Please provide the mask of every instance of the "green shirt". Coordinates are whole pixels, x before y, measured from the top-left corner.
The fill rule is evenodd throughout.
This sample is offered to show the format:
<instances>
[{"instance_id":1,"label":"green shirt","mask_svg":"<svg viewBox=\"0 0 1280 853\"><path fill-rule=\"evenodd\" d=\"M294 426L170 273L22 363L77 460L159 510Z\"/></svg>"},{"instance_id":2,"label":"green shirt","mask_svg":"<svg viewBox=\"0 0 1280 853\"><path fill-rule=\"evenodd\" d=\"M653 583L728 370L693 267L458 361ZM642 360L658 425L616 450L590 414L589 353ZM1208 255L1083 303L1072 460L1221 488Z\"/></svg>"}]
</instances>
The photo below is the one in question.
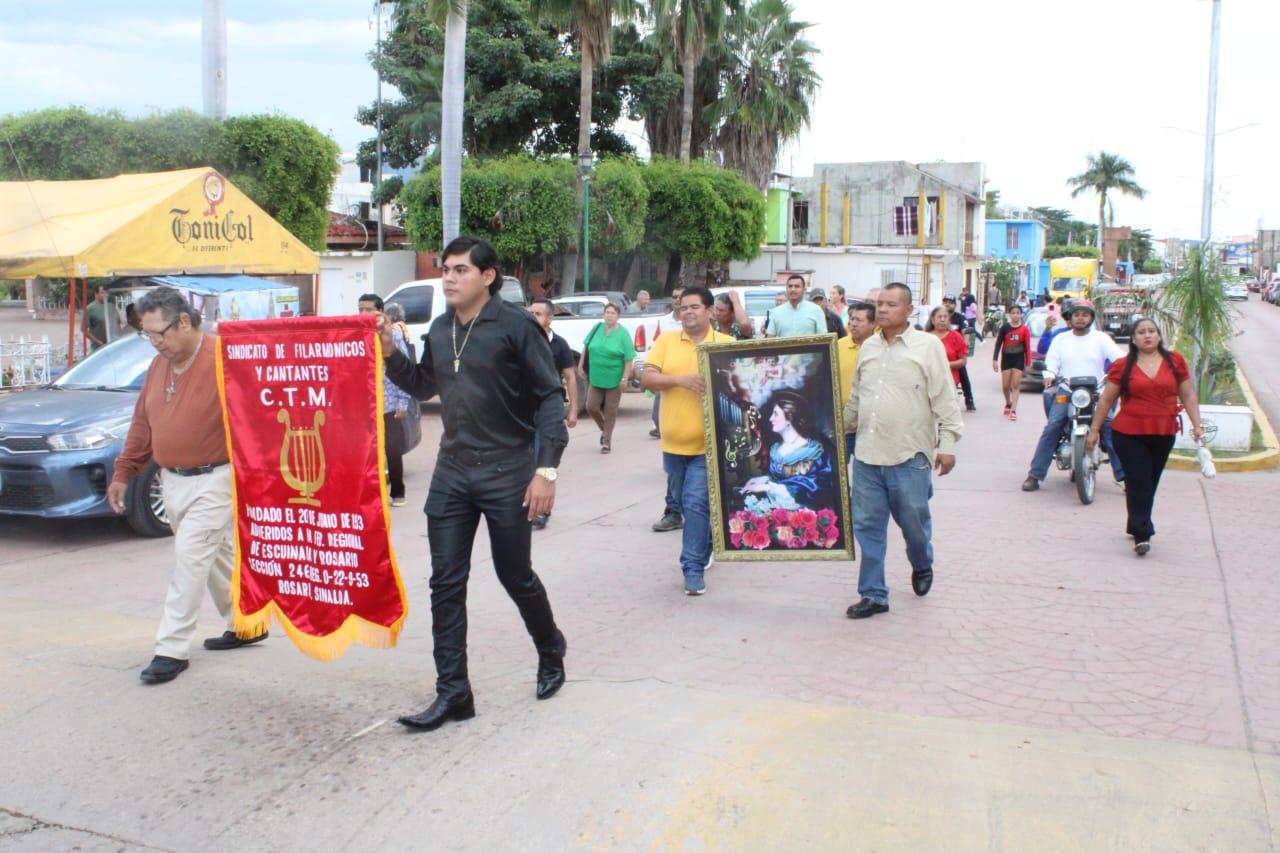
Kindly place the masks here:
<instances>
[{"instance_id":1,"label":"green shirt","mask_svg":"<svg viewBox=\"0 0 1280 853\"><path fill-rule=\"evenodd\" d=\"M627 329L620 325L616 326L610 333L602 322L589 333L586 345L588 356L588 380L590 385L606 390L617 388L621 383L624 375L625 365L637 356L631 336Z\"/></svg>"}]
</instances>

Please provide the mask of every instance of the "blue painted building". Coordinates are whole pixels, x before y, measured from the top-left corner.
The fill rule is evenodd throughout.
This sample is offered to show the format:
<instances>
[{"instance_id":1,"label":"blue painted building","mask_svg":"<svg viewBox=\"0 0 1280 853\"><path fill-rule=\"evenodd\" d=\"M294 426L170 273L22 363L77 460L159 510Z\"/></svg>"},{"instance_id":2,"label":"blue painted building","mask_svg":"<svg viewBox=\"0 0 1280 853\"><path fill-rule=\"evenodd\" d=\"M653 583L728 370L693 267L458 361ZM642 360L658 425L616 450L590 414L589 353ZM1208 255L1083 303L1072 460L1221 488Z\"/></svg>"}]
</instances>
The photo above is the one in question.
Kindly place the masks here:
<instances>
[{"instance_id":1,"label":"blue painted building","mask_svg":"<svg viewBox=\"0 0 1280 853\"><path fill-rule=\"evenodd\" d=\"M1047 265L1041 263L1048 232L1047 225L1033 219L1002 219L998 220L987 220L985 224L985 249L988 256L994 258L1011 258L1024 263L1019 290L1024 290L1033 296L1048 289Z\"/></svg>"}]
</instances>

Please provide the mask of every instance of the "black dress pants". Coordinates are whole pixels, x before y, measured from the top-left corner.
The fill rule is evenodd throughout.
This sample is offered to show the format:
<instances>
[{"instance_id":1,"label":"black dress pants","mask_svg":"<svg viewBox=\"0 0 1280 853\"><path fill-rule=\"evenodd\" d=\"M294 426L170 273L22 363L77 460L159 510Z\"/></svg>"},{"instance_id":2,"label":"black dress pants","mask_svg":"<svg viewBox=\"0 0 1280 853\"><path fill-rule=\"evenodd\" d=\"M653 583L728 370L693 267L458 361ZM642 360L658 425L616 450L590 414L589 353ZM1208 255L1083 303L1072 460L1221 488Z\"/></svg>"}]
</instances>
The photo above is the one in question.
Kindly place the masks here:
<instances>
[{"instance_id":1,"label":"black dress pants","mask_svg":"<svg viewBox=\"0 0 1280 853\"><path fill-rule=\"evenodd\" d=\"M390 498L404 498L406 491L403 476L403 460L405 440L405 435L403 423L394 417L394 413L383 413L384 423L386 466Z\"/></svg>"},{"instance_id":2,"label":"black dress pants","mask_svg":"<svg viewBox=\"0 0 1280 853\"><path fill-rule=\"evenodd\" d=\"M466 596L474 540L481 515L486 519L494 565L499 580L517 607L538 652L559 652L559 635L546 592L531 564L531 526L522 502L535 468L530 450L452 454L439 454L425 506L432 566L430 581L437 696L454 700L470 694L466 652L467 617Z\"/></svg>"},{"instance_id":3,"label":"black dress pants","mask_svg":"<svg viewBox=\"0 0 1280 853\"><path fill-rule=\"evenodd\" d=\"M1152 516L1155 493L1175 440L1173 435L1136 435L1123 433L1113 429L1112 434L1113 447L1120 460L1125 476L1127 513L1128 517L1126 532L1140 542L1149 541L1155 532Z\"/></svg>"}]
</instances>

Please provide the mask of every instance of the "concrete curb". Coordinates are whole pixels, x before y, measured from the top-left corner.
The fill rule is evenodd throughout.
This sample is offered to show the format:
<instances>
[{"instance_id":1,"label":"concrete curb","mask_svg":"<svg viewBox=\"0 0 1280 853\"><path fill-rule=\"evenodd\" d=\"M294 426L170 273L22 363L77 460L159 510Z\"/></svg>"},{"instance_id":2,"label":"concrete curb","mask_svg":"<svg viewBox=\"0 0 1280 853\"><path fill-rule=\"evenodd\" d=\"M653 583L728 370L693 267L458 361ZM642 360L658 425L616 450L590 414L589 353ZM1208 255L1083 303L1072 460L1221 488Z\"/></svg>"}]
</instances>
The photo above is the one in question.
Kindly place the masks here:
<instances>
[{"instance_id":1,"label":"concrete curb","mask_svg":"<svg viewBox=\"0 0 1280 853\"><path fill-rule=\"evenodd\" d=\"M1237 376L1242 390L1250 407L1253 411L1263 439L1264 449L1247 455L1226 459L1215 459L1215 466L1218 472L1242 472L1262 470L1280 467L1280 443L1271 425L1254 394L1243 369L1237 361ZM1175 454L1170 455L1167 467L1174 470L1199 471L1199 466L1194 457Z\"/></svg>"}]
</instances>

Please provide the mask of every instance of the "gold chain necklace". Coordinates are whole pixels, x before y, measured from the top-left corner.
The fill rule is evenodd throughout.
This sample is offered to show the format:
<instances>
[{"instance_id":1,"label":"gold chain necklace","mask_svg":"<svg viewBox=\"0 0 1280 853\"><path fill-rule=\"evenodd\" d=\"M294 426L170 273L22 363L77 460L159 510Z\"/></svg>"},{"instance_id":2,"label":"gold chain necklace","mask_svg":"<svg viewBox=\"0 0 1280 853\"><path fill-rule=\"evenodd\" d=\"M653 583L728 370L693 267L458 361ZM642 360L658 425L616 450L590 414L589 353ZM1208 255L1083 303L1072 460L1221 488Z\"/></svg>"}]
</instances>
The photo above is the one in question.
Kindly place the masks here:
<instances>
[{"instance_id":1,"label":"gold chain necklace","mask_svg":"<svg viewBox=\"0 0 1280 853\"><path fill-rule=\"evenodd\" d=\"M468 324L461 349L458 349L456 331L458 324L456 317L454 321L451 325L452 341L452 346L454 354L453 366L455 374L459 372L461 357L469 340L470 334L479 315L477 314Z\"/></svg>"},{"instance_id":2,"label":"gold chain necklace","mask_svg":"<svg viewBox=\"0 0 1280 853\"><path fill-rule=\"evenodd\" d=\"M165 393L165 403L171 401L176 392L176 385L177 377L185 373L192 366L202 347L204 335L202 334L198 342L197 347L191 358L181 370L176 369L171 363L169 366L169 381Z\"/></svg>"}]
</instances>

